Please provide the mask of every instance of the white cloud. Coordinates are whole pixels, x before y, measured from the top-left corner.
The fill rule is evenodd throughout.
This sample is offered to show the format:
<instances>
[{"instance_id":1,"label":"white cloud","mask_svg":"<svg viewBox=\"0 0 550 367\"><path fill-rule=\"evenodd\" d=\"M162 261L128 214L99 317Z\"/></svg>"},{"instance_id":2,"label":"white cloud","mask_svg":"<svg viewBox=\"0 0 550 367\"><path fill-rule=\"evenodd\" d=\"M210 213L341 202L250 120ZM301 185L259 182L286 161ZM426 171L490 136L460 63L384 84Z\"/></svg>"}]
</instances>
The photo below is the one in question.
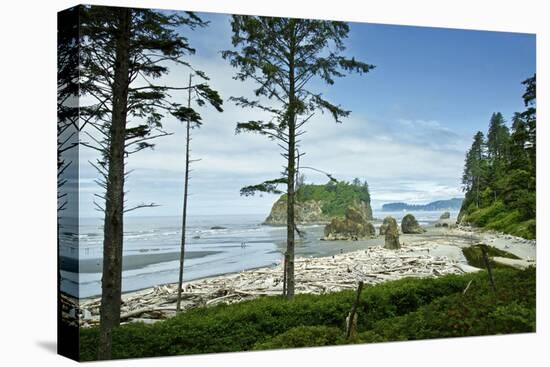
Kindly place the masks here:
<instances>
[{"instance_id":1,"label":"white cloud","mask_svg":"<svg viewBox=\"0 0 550 367\"><path fill-rule=\"evenodd\" d=\"M340 124L334 123L329 115L318 113L308 124L301 145L301 151L306 153L301 163L333 173L336 178L350 180L356 176L369 181L375 206L390 201L424 202L460 195L459 181L465 151L469 143L469 137L460 136L441 121L400 119L395 121L382 121L369 119L368 112L354 112ZM267 212L275 197L240 198L239 189L243 186L278 177L284 163L277 145L263 136L234 133L236 122L269 117L257 111L241 108L228 101L228 97L244 95L252 98L253 83L232 80L235 70L219 57L206 59L199 54L189 58L192 64L210 76L212 87L220 92L225 101L223 114L208 108L200 109L205 124L199 129L193 130L192 156L202 160L193 165L191 208L198 213ZM184 167L184 125L168 116L163 125L175 135L158 139L154 150L137 153L128 159L127 168L135 170L127 184L129 202L153 201L162 203L163 207L147 213L179 214ZM101 190L93 183L96 173L87 162L96 158L95 152L84 148L80 155L82 192L81 205L83 212L93 215L92 194ZM171 85L185 85L189 71L181 66L174 66L171 73L159 81ZM309 181L326 182L326 176L306 172ZM185 92L173 92L174 100L186 101Z\"/></svg>"}]
</instances>

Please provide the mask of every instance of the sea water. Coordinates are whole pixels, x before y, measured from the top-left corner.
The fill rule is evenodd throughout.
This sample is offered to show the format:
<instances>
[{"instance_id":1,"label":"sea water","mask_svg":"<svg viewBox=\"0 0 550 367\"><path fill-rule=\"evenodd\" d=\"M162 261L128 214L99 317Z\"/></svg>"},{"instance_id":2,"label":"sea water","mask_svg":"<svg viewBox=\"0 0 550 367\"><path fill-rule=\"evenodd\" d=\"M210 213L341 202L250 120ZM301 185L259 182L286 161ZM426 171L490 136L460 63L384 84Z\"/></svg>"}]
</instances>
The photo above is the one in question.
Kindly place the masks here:
<instances>
[{"instance_id":1,"label":"sea water","mask_svg":"<svg viewBox=\"0 0 550 367\"><path fill-rule=\"evenodd\" d=\"M279 264L286 248L286 227L279 227L262 225L265 215L220 215L189 216L187 223L184 274L184 281ZM129 217L125 217L124 228L123 271L122 290L126 292L164 284L177 282L181 241L181 217ZM61 291L83 299L101 294L101 280L103 237L103 224L101 218L80 218L78 224L64 224L60 230ZM322 241L324 225L309 225L301 227L304 237L296 240L296 256L329 256L337 253L352 251L378 244L372 241ZM430 225L439 218L441 212L418 211L413 213L421 225ZM377 228L384 216L391 215L399 221L407 212L374 212L374 223Z\"/></svg>"}]
</instances>

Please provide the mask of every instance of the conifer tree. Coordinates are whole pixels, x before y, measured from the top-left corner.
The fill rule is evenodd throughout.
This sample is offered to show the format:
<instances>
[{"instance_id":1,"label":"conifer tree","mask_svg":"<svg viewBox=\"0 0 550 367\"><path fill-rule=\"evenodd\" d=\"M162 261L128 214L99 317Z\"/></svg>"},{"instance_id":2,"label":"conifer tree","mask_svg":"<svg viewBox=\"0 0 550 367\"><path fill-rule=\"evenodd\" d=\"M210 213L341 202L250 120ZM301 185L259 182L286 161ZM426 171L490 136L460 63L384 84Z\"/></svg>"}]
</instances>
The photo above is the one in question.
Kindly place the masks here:
<instances>
[{"instance_id":1,"label":"conifer tree","mask_svg":"<svg viewBox=\"0 0 550 367\"><path fill-rule=\"evenodd\" d=\"M62 246L78 246L78 233L73 226L66 225L70 220L75 221L75 210L78 204L75 199L77 195L71 195L78 183L78 163L79 111L79 92L78 79L79 71L78 8L71 8L58 13L57 50L57 191L57 249L59 258ZM75 324L77 316L64 313L62 295L66 290L63 284L61 264L59 260L57 270L57 286L58 290L57 307L57 325L58 341L57 350L59 354L78 359L78 337L79 329ZM70 236L63 236L63 232L74 234Z\"/></svg>"},{"instance_id":2,"label":"conifer tree","mask_svg":"<svg viewBox=\"0 0 550 367\"><path fill-rule=\"evenodd\" d=\"M499 160L503 160L507 158L507 153L509 141L509 132L508 128L505 123L503 115L498 111L491 116L489 128L487 136L487 157L491 160L495 161Z\"/></svg>"},{"instance_id":3,"label":"conifer tree","mask_svg":"<svg viewBox=\"0 0 550 367\"><path fill-rule=\"evenodd\" d=\"M475 135L473 144L466 157L463 178L464 189L466 193L459 218L469 220L470 216L475 217L476 224L506 231L518 235L530 238L534 238L536 234L536 75L522 82L527 87L523 97L527 110L514 114L510 132L506 126L502 116L499 112L492 115L488 133L486 155L484 151L483 135L480 131ZM479 209L484 209L483 215L478 217L473 215Z\"/></svg>"},{"instance_id":4,"label":"conifer tree","mask_svg":"<svg viewBox=\"0 0 550 367\"><path fill-rule=\"evenodd\" d=\"M487 150L488 180L493 202L497 200L498 194L504 190L504 186L503 180L506 176L507 167L509 163L510 135L509 130L501 113L497 112L492 115L487 136Z\"/></svg>"},{"instance_id":5,"label":"conifer tree","mask_svg":"<svg viewBox=\"0 0 550 367\"><path fill-rule=\"evenodd\" d=\"M524 121L520 113L516 113L513 118L512 131L510 139L510 162L509 169L524 169L530 166L529 155L528 156L527 146L529 139L529 132L527 128L527 125Z\"/></svg>"},{"instance_id":6,"label":"conifer tree","mask_svg":"<svg viewBox=\"0 0 550 367\"><path fill-rule=\"evenodd\" d=\"M521 83L526 87L526 90L522 97L526 108L526 110L520 114L527 127L528 131L528 137L526 149L530 157L531 170L536 177L536 74L535 74Z\"/></svg>"},{"instance_id":7,"label":"conifer tree","mask_svg":"<svg viewBox=\"0 0 550 367\"><path fill-rule=\"evenodd\" d=\"M277 142L283 151L286 164L282 176L259 184L243 188L240 194L251 195L259 191L263 192L280 193L278 185L286 185L287 211L287 261L285 261L286 296L290 299L294 297L294 252L296 227L295 222L295 193L296 189L297 161L303 153L298 153L299 139L305 132L302 128L312 117L316 111L328 112L336 122L349 115L350 112L324 98L322 94L314 90L311 81L315 79L332 86L336 77L342 77L348 72L368 73L374 66L343 56L345 48L343 41L348 37L349 27L346 23L334 21L313 20L248 16L233 16L231 24L233 33L232 42L235 49L226 51L222 54L237 70L235 78L242 81L251 80L257 84L254 94L258 99L251 100L244 97L232 97L233 101L240 107L258 109L271 115L271 119L242 122L237 123L237 132L248 132L261 134Z\"/></svg>"},{"instance_id":8,"label":"conifer tree","mask_svg":"<svg viewBox=\"0 0 550 367\"><path fill-rule=\"evenodd\" d=\"M102 177L97 181L106 193L97 196L105 203L95 203L104 216L103 264L98 359L111 359L112 329L119 325L120 316L123 242L123 219L124 213L141 208L155 206L154 203L126 206L124 183L129 173L125 169L125 162L128 157L142 150L154 147L152 140L170 134L163 129L163 118L181 106L170 97L170 91L188 89L188 87L170 86L154 82L169 72L169 64L192 67L182 57L195 52L181 32L182 28L193 29L208 25L193 13L174 13L144 9L113 7L80 6L80 88L83 96L96 100L93 104L81 109L81 114L87 118L88 129L85 133L88 141L81 141L83 145L98 151L100 158L93 164ZM203 89L210 90L206 83Z\"/></svg>"},{"instance_id":9,"label":"conifer tree","mask_svg":"<svg viewBox=\"0 0 550 367\"><path fill-rule=\"evenodd\" d=\"M177 119L184 123L186 127L185 148L185 165L184 188L181 235L178 286L176 306L176 312L180 313L181 309L182 290L184 263L185 257L186 235L188 193L190 170L190 164L198 160L191 158L191 129L200 128L203 122L201 115L192 108L192 102L202 107L207 100L219 113L223 111L222 107L223 101L217 92L210 89L207 85L202 82L207 77L203 74L199 74L200 79L199 83L193 83L193 74L190 74L188 85L188 98L186 107L181 107L172 113Z\"/></svg>"},{"instance_id":10,"label":"conifer tree","mask_svg":"<svg viewBox=\"0 0 550 367\"><path fill-rule=\"evenodd\" d=\"M482 190L482 186L486 169L485 160L485 147L484 136L482 132L478 131L474 137L471 147L466 156L465 165L462 182L464 186L464 190L467 192L467 196L472 196L476 207L480 207L480 194Z\"/></svg>"}]
</instances>

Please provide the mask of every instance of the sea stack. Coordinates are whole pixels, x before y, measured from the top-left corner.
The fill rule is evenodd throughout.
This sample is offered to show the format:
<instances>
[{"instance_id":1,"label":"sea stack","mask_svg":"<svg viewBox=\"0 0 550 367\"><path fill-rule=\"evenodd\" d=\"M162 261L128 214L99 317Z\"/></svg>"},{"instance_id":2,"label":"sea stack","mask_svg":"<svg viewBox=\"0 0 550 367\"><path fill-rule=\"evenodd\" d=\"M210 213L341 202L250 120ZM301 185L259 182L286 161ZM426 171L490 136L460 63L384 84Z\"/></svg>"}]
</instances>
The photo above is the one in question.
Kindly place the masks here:
<instances>
[{"instance_id":1,"label":"sea stack","mask_svg":"<svg viewBox=\"0 0 550 367\"><path fill-rule=\"evenodd\" d=\"M372 209L370 203L370 195L368 191L368 186L361 184L349 184L345 182L339 183L331 183L323 185L305 184L301 186L296 192L295 213L295 222L302 225L313 224L329 224L333 218L343 218L345 213L342 209L352 207L361 213L365 220L372 220ZM264 224L278 226L286 225L287 211L286 194L282 194L279 198L273 205L267 218L265 219Z\"/></svg>"},{"instance_id":2,"label":"sea stack","mask_svg":"<svg viewBox=\"0 0 550 367\"><path fill-rule=\"evenodd\" d=\"M385 237L385 243L384 248L389 249L397 249L401 248L399 240L399 229L396 221L393 217L389 216L384 219L385 229L384 233Z\"/></svg>"},{"instance_id":3,"label":"sea stack","mask_svg":"<svg viewBox=\"0 0 550 367\"><path fill-rule=\"evenodd\" d=\"M364 216L360 209L352 207L350 207L346 210L345 219L333 218L331 222L325 228L324 233L325 235L324 240L356 240L369 238L375 235L375 231L374 227Z\"/></svg>"},{"instance_id":4,"label":"sea stack","mask_svg":"<svg viewBox=\"0 0 550 367\"><path fill-rule=\"evenodd\" d=\"M426 232L426 230L420 226L420 225L416 219L412 214L408 214L403 217L401 224L402 233L407 234L420 234Z\"/></svg>"},{"instance_id":5,"label":"sea stack","mask_svg":"<svg viewBox=\"0 0 550 367\"><path fill-rule=\"evenodd\" d=\"M393 219L393 218L389 216L385 218L382 224L379 229L379 235L383 236L384 235L385 235L386 230L388 227L388 223L389 219Z\"/></svg>"}]
</instances>

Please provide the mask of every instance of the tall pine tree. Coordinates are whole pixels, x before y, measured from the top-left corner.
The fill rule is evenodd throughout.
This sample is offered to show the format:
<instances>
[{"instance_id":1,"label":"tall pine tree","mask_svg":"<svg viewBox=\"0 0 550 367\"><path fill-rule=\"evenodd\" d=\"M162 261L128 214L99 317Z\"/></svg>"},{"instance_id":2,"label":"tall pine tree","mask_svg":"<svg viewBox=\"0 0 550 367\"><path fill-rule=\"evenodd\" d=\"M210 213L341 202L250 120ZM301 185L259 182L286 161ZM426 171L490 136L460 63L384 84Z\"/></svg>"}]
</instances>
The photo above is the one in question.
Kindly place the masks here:
<instances>
[{"instance_id":1,"label":"tall pine tree","mask_svg":"<svg viewBox=\"0 0 550 367\"><path fill-rule=\"evenodd\" d=\"M536 177L536 74L522 82L526 89L525 93L522 95L526 109L525 111L521 113L521 117L524 121L528 130L527 150L530 157L531 170Z\"/></svg>"},{"instance_id":2,"label":"tall pine tree","mask_svg":"<svg viewBox=\"0 0 550 367\"><path fill-rule=\"evenodd\" d=\"M527 126L520 113L515 113L513 118L512 131L510 139L510 160L509 169L525 169L526 167L530 167L530 159L527 148L527 145L529 141L529 131Z\"/></svg>"},{"instance_id":3,"label":"tall pine tree","mask_svg":"<svg viewBox=\"0 0 550 367\"><path fill-rule=\"evenodd\" d=\"M509 130L505 123L503 116L500 112L492 114L490 121L489 130L487 136L487 155L490 160L503 160L507 158L508 154L509 134Z\"/></svg>"},{"instance_id":4,"label":"tall pine tree","mask_svg":"<svg viewBox=\"0 0 550 367\"><path fill-rule=\"evenodd\" d=\"M509 130L501 113L497 112L492 115L487 136L488 177L489 185L492 197L492 202L496 201L498 194L501 193L504 188L503 180L506 176L507 167L509 162L510 136Z\"/></svg>"},{"instance_id":5,"label":"tall pine tree","mask_svg":"<svg viewBox=\"0 0 550 367\"><path fill-rule=\"evenodd\" d=\"M207 25L193 13L180 14L153 10L112 7L80 6L80 63L81 91L84 96L95 99L95 103L80 110L88 120L88 130L84 132L89 140L80 143L96 150L100 157L94 165L102 178L97 182L106 192L102 195L96 195L105 202L95 204L104 214L103 264L98 359L111 359L112 329L119 325L120 316L123 242L123 218L125 212L156 205L142 203L129 208L126 204L124 185L128 173L125 169L126 158L140 151L154 146L151 140L169 134L163 128L162 122L164 116L178 110L181 106L172 99L169 92L175 90L185 90L189 87L168 86L154 82L169 73L169 64L190 66L182 57L195 52L180 31L186 27L192 29Z\"/></svg>"},{"instance_id":6,"label":"tall pine tree","mask_svg":"<svg viewBox=\"0 0 550 367\"><path fill-rule=\"evenodd\" d=\"M286 296L291 299L294 295L294 254L296 225L295 220L295 199L297 167L297 161L303 153L298 153L299 137L306 132L302 129L316 111L327 111L337 123L350 112L324 98L320 92L314 91L311 81L316 79L330 85L334 84L334 78L343 76L348 72L368 73L374 66L343 56L345 48L343 41L348 37L349 27L346 23L333 21L245 16L233 16L231 24L233 33L232 42L235 49L223 52L223 56L238 70L235 78L242 81L250 79L258 85L253 94L259 99L252 100L242 97L233 97L232 100L241 107L258 109L271 115L268 121L258 120L237 123L237 132L248 132L261 134L277 142L283 151L282 155L287 161L283 176L241 189L241 194L248 195L258 191L280 193L278 185L286 185L287 209L287 249L285 257L285 286Z\"/></svg>"},{"instance_id":7,"label":"tall pine tree","mask_svg":"<svg viewBox=\"0 0 550 367\"><path fill-rule=\"evenodd\" d=\"M466 202L474 202L478 209L480 205L480 197L481 193L484 188L484 184L486 173L486 159L484 135L481 131L478 131L474 137L470 150L466 153L465 166L462 181L464 190L467 194Z\"/></svg>"}]
</instances>

